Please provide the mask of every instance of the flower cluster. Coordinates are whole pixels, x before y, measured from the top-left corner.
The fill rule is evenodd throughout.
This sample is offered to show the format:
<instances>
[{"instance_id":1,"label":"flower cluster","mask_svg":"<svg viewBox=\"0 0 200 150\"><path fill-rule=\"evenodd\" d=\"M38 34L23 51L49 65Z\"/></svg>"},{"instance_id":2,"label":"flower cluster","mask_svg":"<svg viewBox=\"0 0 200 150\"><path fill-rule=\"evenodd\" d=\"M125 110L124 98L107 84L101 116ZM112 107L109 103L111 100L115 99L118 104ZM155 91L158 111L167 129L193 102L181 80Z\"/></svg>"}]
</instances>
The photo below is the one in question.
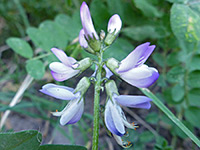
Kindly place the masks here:
<instances>
[{"instance_id":1,"label":"flower cluster","mask_svg":"<svg viewBox=\"0 0 200 150\"><path fill-rule=\"evenodd\" d=\"M129 123L126 118L120 106L125 106L133 108L139 108L148 109L152 106L150 103L151 99L145 96L119 95L117 87L114 81L109 79L113 74L115 74L128 83L139 88L145 88L150 86L159 78L159 74L157 70L144 64L155 48L156 47L148 42L137 47L124 59L120 62L113 58L110 58L102 63L97 65L95 71L91 77L84 77L80 80L75 89L69 87L52 84L45 84L40 91L43 93L61 100L68 100L69 102L65 108L60 112L53 112L53 116L60 116L60 125L74 124L80 119L83 113L84 105L84 96L91 83L89 79L95 78L99 67L101 67L105 73L100 75L107 79L101 81L101 85L105 85L107 96L108 97L105 105L104 116L104 120L106 127L112 134L116 140L121 146L125 147L130 144L125 142L120 138L125 134L125 127L135 129L138 127L133 123ZM97 55L104 52L104 50L114 42L120 31L122 24L120 17L116 14L109 19L106 36L103 30L102 35L99 36L95 30L88 6L85 2L83 2L80 9L80 15L83 28L81 30L79 34L79 44L88 52ZM94 62L92 59L88 58L78 61L71 57L69 57L61 50L53 47L51 50L61 62L54 62L49 65L53 78L58 81L63 81L79 74L91 66Z\"/></svg>"}]
</instances>

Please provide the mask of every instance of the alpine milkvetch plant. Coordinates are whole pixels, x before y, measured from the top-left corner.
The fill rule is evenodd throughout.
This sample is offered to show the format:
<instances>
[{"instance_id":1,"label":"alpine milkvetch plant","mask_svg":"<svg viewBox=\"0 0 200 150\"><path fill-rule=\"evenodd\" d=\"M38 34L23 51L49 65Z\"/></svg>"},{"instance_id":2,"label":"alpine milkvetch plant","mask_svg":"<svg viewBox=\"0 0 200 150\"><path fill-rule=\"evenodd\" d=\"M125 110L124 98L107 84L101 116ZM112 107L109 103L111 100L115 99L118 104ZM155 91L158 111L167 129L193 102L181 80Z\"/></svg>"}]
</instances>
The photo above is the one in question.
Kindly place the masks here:
<instances>
[{"instance_id":1,"label":"alpine milkvetch plant","mask_svg":"<svg viewBox=\"0 0 200 150\"><path fill-rule=\"evenodd\" d=\"M100 109L100 92L105 87L107 95L107 99L103 110L105 126L117 141L117 143L123 147L129 147L131 146L130 142L123 142L122 137L125 133L125 128L137 129L137 126L133 123L129 123L126 118L121 108L121 105L127 107L148 109L152 106L150 103L151 99L145 96L123 95L119 95L117 87L114 81L109 79L114 74L121 78L132 85L138 87L147 87L153 84L157 79L159 75L158 71L154 68L149 67L143 64L153 51L155 46L150 46L150 43L146 43L139 46L124 59L120 62L113 58L111 58L104 60L103 57L104 52L115 40L119 34L122 26L122 22L118 14L114 14L108 21L107 33L102 30L99 36L94 27L89 9L86 3L83 2L80 9L80 14L82 26L83 27L80 31L79 36L79 40L80 46L90 53L97 57L97 61L90 58L85 58L79 61L78 61L73 58L66 55L62 49L52 48L52 51L60 61L51 63L49 67L55 80L59 81L63 81L73 77L79 75L93 64L95 64L96 68L93 74L89 77L84 77L80 80L75 89L70 88L65 86L61 86L53 84L47 84L42 87L41 92L58 99L64 100L68 100L69 102L63 110L59 112L53 112L52 114L56 116L60 116L60 124L63 125L76 123L81 118L84 107L84 96L91 83L94 83L94 111L93 134L93 140L92 149L97 150L98 148Z\"/></svg>"}]
</instances>

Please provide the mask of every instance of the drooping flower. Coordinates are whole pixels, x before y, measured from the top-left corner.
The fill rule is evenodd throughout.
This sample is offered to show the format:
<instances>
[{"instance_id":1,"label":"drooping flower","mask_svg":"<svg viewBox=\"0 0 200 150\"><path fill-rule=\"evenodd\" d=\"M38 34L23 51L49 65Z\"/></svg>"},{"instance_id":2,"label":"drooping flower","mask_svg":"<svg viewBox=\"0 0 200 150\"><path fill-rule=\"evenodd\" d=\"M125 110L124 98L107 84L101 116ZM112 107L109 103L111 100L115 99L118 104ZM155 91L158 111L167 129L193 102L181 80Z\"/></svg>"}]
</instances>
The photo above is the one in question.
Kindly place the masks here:
<instances>
[{"instance_id":1,"label":"drooping flower","mask_svg":"<svg viewBox=\"0 0 200 150\"><path fill-rule=\"evenodd\" d=\"M121 137L122 136L125 134L125 127L133 129L136 129L137 127L133 122L132 124L128 122L120 106L121 105L133 108L139 108L148 109L152 106L151 105L150 103L151 99L145 96L141 96L123 95L119 95L117 89L115 82L112 79L105 84L107 95L109 96L109 100L107 102L105 107L104 118L107 129L113 134L119 145L120 144L122 146L126 145L127 143L122 142Z\"/></svg>"},{"instance_id":2,"label":"drooping flower","mask_svg":"<svg viewBox=\"0 0 200 150\"><path fill-rule=\"evenodd\" d=\"M145 43L136 47L128 56L119 63L114 59L112 58L107 61L107 67L113 72L117 74L124 80L130 84L137 87L141 88L145 88L151 85L158 79L159 75L158 71L155 68L149 67L143 63L145 63L145 62L148 58L155 48L155 45L149 46L151 44L148 42L146 43Z\"/></svg>"},{"instance_id":3,"label":"drooping flower","mask_svg":"<svg viewBox=\"0 0 200 150\"><path fill-rule=\"evenodd\" d=\"M49 66L52 75L55 80L59 81L63 81L68 79L76 75L82 71L83 71L88 68L91 64L91 60L88 58L86 58L78 62L73 57L69 57L63 52L65 51L56 48L52 48L51 50L55 55L61 62L52 62Z\"/></svg>"},{"instance_id":4,"label":"drooping flower","mask_svg":"<svg viewBox=\"0 0 200 150\"><path fill-rule=\"evenodd\" d=\"M83 113L84 107L84 101L83 96L89 87L90 85L89 79L85 77L83 77L79 82L77 85L76 89L71 88L69 87L56 85L54 84L48 84L44 85L40 91L41 92L48 95L58 99L65 100L69 100L69 102L63 110L59 112L53 112L52 114L55 116L60 116L60 124L62 125L73 124L80 120L81 117Z\"/></svg>"},{"instance_id":5,"label":"drooping flower","mask_svg":"<svg viewBox=\"0 0 200 150\"><path fill-rule=\"evenodd\" d=\"M101 46L101 42L99 41L99 37L95 30L92 20L90 12L88 7L86 3L84 2L83 2L80 9L80 15L83 28L80 32L79 35L79 41L80 45L88 51L88 52L93 53L99 51ZM114 14L110 19L108 23L108 34L105 40L106 45L110 45L114 40L118 34L121 28L122 24L121 20L119 16L120 15Z\"/></svg>"}]
</instances>

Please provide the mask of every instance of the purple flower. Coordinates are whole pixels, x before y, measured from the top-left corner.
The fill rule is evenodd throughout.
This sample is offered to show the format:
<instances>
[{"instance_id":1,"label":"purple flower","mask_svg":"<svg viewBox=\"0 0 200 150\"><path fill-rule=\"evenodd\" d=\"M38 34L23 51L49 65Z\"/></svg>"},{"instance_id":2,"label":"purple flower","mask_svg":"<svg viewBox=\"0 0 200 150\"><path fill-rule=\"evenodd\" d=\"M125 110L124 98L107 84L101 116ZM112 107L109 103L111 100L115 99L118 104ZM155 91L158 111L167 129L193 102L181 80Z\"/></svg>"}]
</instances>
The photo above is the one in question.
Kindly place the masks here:
<instances>
[{"instance_id":1,"label":"purple flower","mask_svg":"<svg viewBox=\"0 0 200 150\"><path fill-rule=\"evenodd\" d=\"M66 106L61 112L53 112L51 113L55 116L60 116L60 124L62 125L73 124L80 120L81 117L83 113L84 107L84 102L82 97L81 96L81 92L74 93L74 90L75 89L64 86L61 86L53 84L45 84L40 91L41 92L50 96L63 100L70 100L70 101Z\"/></svg>"},{"instance_id":2,"label":"purple flower","mask_svg":"<svg viewBox=\"0 0 200 150\"><path fill-rule=\"evenodd\" d=\"M49 65L50 70L51 68L51 73L54 79L58 81L63 81L68 79L76 75L80 72L80 70L76 70L74 69L78 67L78 64L76 64L77 61L73 58L72 57L68 57L64 52L65 51L56 48L52 48L51 50L61 62L54 62Z\"/></svg>"},{"instance_id":3,"label":"purple flower","mask_svg":"<svg viewBox=\"0 0 200 150\"><path fill-rule=\"evenodd\" d=\"M105 123L107 127L111 132L112 133L119 136L123 136L125 133L125 126L129 128L135 129L136 128L134 124L132 124L128 123L124 114L119 104L125 106L135 108L140 108L149 109L151 106L150 102L151 100L150 98L143 96L135 96L123 95L119 95L113 94L112 99L112 101L109 99L106 105L105 110Z\"/></svg>"},{"instance_id":4,"label":"purple flower","mask_svg":"<svg viewBox=\"0 0 200 150\"><path fill-rule=\"evenodd\" d=\"M158 71L155 68L149 67L143 63L145 63L145 62L148 58L155 48L155 45L149 46L151 44L148 42L138 46L124 59L119 63L115 60L112 57L111 59L107 61L107 67L112 71L117 74L124 80L130 84L137 87L141 88L145 88L151 85L158 79L159 75Z\"/></svg>"},{"instance_id":5,"label":"purple flower","mask_svg":"<svg viewBox=\"0 0 200 150\"><path fill-rule=\"evenodd\" d=\"M106 75L105 75L108 80L113 74L106 66L107 65L103 65L104 70L105 68ZM97 71L98 67L96 64L95 69L94 73L90 76L94 76L92 77L96 76Z\"/></svg>"},{"instance_id":6,"label":"purple flower","mask_svg":"<svg viewBox=\"0 0 200 150\"><path fill-rule=\"evenodd\" d=\"M106 89L106 92L109 97L109 99L107 102L105 107L104 118L107 129L111 132L118 143L119 144L124 147L128 144L124 142L123 142L121 138L125 133L125 127L133 129L136 129L137 127L133 122L132 124L128 122L120 106L121 105L133 108L139 108L148 109L152 106L151 105L150 103L151 99L145 96L141 96L123 95L119 95L118 92L117 87L114 81L112 80L108 80L105 85Z\"/></svg>"}]
</instances>

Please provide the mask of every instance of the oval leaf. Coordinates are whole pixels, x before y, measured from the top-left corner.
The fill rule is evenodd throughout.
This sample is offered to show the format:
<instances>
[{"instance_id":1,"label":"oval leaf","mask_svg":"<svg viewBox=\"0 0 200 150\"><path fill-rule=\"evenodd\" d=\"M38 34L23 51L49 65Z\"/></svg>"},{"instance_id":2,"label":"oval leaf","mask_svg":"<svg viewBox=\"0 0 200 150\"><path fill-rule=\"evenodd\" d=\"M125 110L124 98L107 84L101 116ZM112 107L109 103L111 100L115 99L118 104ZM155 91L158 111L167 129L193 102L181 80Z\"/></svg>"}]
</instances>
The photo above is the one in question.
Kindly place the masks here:
<instances>
[{"instance_id":1,"label":"oval leaf","mask_svg":"<svg viewBox=\"0 0 200 150\"><path fill-rule=\"evenodd\" d=\"M171 9L171 24L172 30L175 35L178 39L187 41L188 42L195 42L200 40L200 28L199 23L200 25L200 19L199 15L194 12L191 8L186 5L182 4L174 4L172 8Z\"/></svg>"},{"instance_id":2,"label":"oval leaf","mask_svg":"<svg viewBox=\"0 0 200 150\"><path fill-rule=\"evenodd\" d=\"M30 45L25 41L21 39L17 38L10 38L6 40L6 42L8 45L10 47L17 53L22 56L26 58L31 58L33 55L33 51Z\"/></svg>"},{"instance_id":3,"label":"oval leaf","mask_svg":"<svg viewBox=\"0 0 200 150\"><path fill-rule=\"evenodd\" d=\"M29 75L30 74L33 78L37 79L41 79L43 76L45 72L45 67L43 63L41 62L43 61L37 60L29 60L26 65L26 69Z\"/></svg>"},{"instance_id":4,"label":"oval leaf","mask_svg":"<svg viewBox=\"0 0 200 150\"><path fill-rule=\"evenodd\" d=\"M82 146L72 145L43 145L39 147L39 150L88 150L86 148Z\"/></svg>"},{"instance_id":5,"label":"oval leaf","mask_svg":"<svg viewBox=\"0 0 200 150\"><path fill-rule=\"evenodd\" d=\"M25 130L27 131L18 132L0 133L0 149L3 150L36 150L38 149L40 144L42 140L42 134L35 130Z\"/></svg>"}]
</instances>

